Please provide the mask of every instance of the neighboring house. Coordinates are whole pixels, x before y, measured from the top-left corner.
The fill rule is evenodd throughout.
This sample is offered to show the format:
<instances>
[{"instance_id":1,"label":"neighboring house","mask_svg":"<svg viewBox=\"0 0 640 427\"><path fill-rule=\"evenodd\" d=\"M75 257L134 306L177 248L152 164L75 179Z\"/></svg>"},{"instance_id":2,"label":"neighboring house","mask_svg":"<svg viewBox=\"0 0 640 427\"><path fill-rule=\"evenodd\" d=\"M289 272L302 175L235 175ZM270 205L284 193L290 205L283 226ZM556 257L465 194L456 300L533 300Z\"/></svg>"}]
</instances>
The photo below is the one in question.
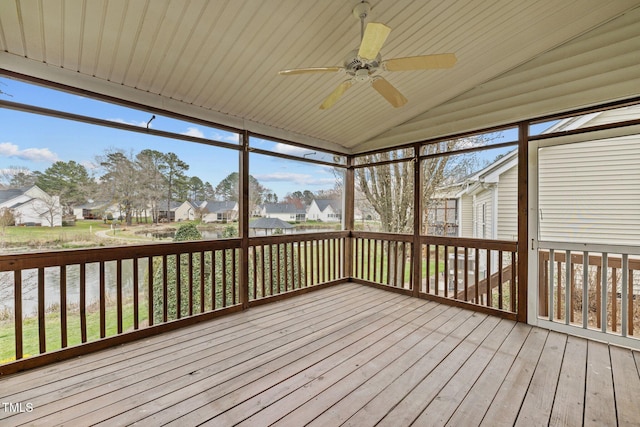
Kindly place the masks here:
<instances>
[{"instance_id":1,"label":"neighboring house","mask_svg":"<svg viewBox=\"0 0 640 427\"><path fill-rule=\"evenodd\" d=\"M546 240L609 244L612 240L622 244L637 245L640 241L640 219L638 215L637 198L640 193L640 153L638 135L632 135L606 139L606 150L602 150L603 142L598 140L581 142L577 145L567 144L544 148L539 151L539 223L541 239ZM518 153L514 150L450 188L442 188L438 191L455 200L458 225L458 236L463 237L510 240L517 240L517 193ZM561 120L542 133L559 132L640 118L640 107L633 106L575 117ZM457 188L454 196L450 191Z\"/></svg>"},{"instance_id":2,"label":"neighboring house","mask_svg":"<svg viewBox=\"0 0 640 427\"><path fill-rule=\"evenodd\" d=\"M162 200L157 203L158 215L158 221L167 221L171 222L176 221L176 211L183 203L171 201L167 204L167 200Z\"/></svg>"},{"instance_id":3,"label":"neighboring house","mask_svg":"<svg viewBox=\"0 0 640 427\"><path fill-rule=\"evenodd\" d=\"M199 202L195 201L193 202L189 201L185 201L176 208L174 213L175 217L175 221L186 221L195 220L199 216L201 211L206 204L206 202Z\"/></svg>"},{"instance_id":4,"label":"neighboring house","mask_svg":"<svg viewBox=\"0 0 640 427\"><path fill-rule=\"evenodd\" d=\"M340 222L342 219L342 201L339 199L313 199L307 212L307 219L326 222Z\"/></svg>"},{"instance_id":5,"label":"neighboring house","mask_svg":"<svg viewBox=\"0 0 640 427\"><path fill-rule=\"evenodd\" d=\"M259 216L266 218L276 218L283 221L294 222L305 221L307 213L305 208L300 208L291 203L267 203L262 205L260 211Z\"/></svg>"},{"instance_id":6,"label":"neighboring house","mask_svg":"<svg viewBox=\"0 0 640 427\"><path fill-rule=\"evenodd\" d=\"M459 184L460 190L453 199L456 205L458 226L457 236L473 238L508 240L517 240L517 175L518 153L514 150L483 169L467 177L463 183Z\"/></svg>"},{"instance_id":7,"label":"neighboring house","mask_svg":"<svg viewBox=\"0 0 640 427\"><path fill-rule=\"evenodd\" d=\"M112 204L108 202L97 202L91 201L87 203L73 208L73 214L76 219L102 219L110 214L114 217L118 217L119 208L117 204Z\"/></svg>"},{"instance_id":8,"label":"neighboring house","mask_svg":"<svg viewBox=\"0 0 640 427\"><path fill-rule=\"evenodd\" d=\"M202 208L202 221L203 223L237 221L238 217L238 203L234 201L210 201L208 202L204 202Z\"/></svg>"},{"instance_id":9,"label":"neighboring house","mask_svg":"<svg viewBox=\"0 0 640 427\"><path fill-rule=\"evenodd\" d=\"M12 213L14 217L16 225L34 225L54 227L62 225L62 210L58 196L52 196L42 190L35 185L25 189L18 189L0 190L0 209L9 209Z\"/></svg>"}]
</instances>

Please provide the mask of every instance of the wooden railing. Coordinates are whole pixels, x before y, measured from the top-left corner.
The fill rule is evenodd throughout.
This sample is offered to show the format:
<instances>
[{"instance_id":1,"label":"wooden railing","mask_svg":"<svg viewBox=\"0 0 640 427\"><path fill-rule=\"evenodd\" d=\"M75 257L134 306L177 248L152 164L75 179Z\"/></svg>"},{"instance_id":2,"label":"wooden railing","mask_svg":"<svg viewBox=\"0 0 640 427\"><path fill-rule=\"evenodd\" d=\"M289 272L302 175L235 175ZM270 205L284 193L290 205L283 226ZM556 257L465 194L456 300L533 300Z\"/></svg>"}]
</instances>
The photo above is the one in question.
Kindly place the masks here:
<instances>
[{"instance_id":1,"label":"wooden railing","mask_svg":"<svg viewBox=\"0 0 640 427\"><path fill-rule=\"evenodd\" d=\"M352 232L354 249L353 254L353 278L358 280L388 287L410 291L413 289L413 276L412 267L413 261L412 242L413 236L396 234L364 232Z\"/></svg>"},{"instance_id":2,"label":"wooden railing","mask_svg":"<svg viewBox=\"0 0 640 427\"><path fill-rule=\"evenodd\" d=\"M301 234L250 238L246 263L242 259L242 239L231 239L61 251L0 256L0 278L12 295L3 295L4 301L12 301L9 318L0 323L8 332L0 336L0 347L4 350L0 361L0 373L8 371L1 366L13 360L27 362L24 367L35 366L47 361L30 364L35 355L52 360L73 356L228 313L261 301L287 296L319 285L337 283L345 276L344 261L346 232ZM243 267L248 269L244 285L248 301L242 303Z\"/></svg>"},{"instance_id":3,"label":"wooden railing","mask_svg":"<svg viewBox=\"0 0 640 427\"><path fill-rule=\"evenodd\" d=\"M40 354L175 320L237 305L239 296L237 266L239 255L240 239L200 242L187 242L157 245L104 248L0 256L0 272L4 280L13 283L13 358L20 359L26 355ZM30 311L26 306L31 300L26 297L31 292L35 300ZM11 343L3 342L4 348Z\"/></svg>"},{"instance_id":4,"label":"wooden railing","mask_svg":"<svg viewBox=\"0 0 640 427\"><path fill-rule=\"evenodd\" d=\"M284 235L251 238L249 250L249 301L255 301L289 292L336 281L345 278L344 259L345 238L349 235L346 231L332 233Z\"/></svg>"},{"instance_id":5,"label":"wooden railing","mask_svg":"<svg viewBox=\"0 0 640 427\"><path fill-rule=\"evenodd\" d=\"M582 246L589 250L551 249L539 250L539 297L538 316L551 321L623 336L640 336L640 253L637 248L613 252L610 247Z\"/></svg>"},{"instance_id":6,"label":"wooden railing","mask_svg":"<svg viewBox=\"0 0 640 427\"><path fill-rule=\"evenodd\" d=\"M0 360L0 372L15 372L16 368L5 369L13 359L23 363L19 369L34 366L159 333L266 302L287 297L314 288L351 280L404 293L507 315L515 313L517 294L516 242L419 236L422 271L416 274L414 236L379 233L341 231L328 233L315 233L189 242L9 255L0 257L0 280L8 281L13 294L6 297L13 303L11 318L3 321L4 326L11 323L11 331L0 337L2 349L11 348ZM243 257L243 243L247 256Z\"/></svg>"},{"instance_id":7,"label":"wooden railing","mask_svg":"<svg viewBox=\"0 0 640 427\"><path fill-rule=\"evenodd\" d=\"M483 311L497 311L509 318L514 318L517 310L517 242L479 239L420 236L423 276L419 293L452 301L460 301L483 308Z\"/></svg>"}]
</instances>

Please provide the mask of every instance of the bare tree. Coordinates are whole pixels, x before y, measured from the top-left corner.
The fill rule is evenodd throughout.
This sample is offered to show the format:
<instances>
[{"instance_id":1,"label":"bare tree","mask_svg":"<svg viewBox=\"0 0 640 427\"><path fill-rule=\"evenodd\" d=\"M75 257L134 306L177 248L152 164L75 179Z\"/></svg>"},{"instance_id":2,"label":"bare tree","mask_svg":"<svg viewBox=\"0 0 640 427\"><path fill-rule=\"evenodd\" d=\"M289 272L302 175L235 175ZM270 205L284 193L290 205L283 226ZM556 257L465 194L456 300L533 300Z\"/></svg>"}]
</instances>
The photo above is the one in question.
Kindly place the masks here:
<instances>
[{"instance_id":1,"label":"bare tree","mask_svg":"<svg viewBox=\"0 0 640 427\"><path fill-rule=\"evenodd\" d=\"M43 195L33 200L33 208L38 214L48 225L50 227L56 226L57 218L62 218L62 209L59 196Z\"/></svg>"}]
</instances>

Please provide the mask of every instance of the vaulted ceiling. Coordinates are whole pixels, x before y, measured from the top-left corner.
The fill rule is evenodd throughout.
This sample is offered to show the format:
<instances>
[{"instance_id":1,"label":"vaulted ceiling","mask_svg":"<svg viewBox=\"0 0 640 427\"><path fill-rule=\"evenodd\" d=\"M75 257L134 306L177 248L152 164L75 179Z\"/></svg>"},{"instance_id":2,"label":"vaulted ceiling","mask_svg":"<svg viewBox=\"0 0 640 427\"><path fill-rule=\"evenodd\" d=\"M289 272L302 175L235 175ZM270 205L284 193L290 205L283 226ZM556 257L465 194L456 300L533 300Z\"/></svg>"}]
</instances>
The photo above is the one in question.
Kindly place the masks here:
<instances>
[{"instance_id":1,"label":"vaulted ceiling","mask_svg":"<svg viewBox=\"0 0 640 427\"><path fill-rule=\"evenodd\" d=\"M0 2L0 69L22 74L243 129L351 154L430 138L640 95L640 0L482 0L370 0L372 9L368 21L386 23L392 30L381 51L383 59L450 52L458 57L455 67L448 69L380 73L409 99L405 106L396 109L366 83L356 84L329 110L319 110L319 105L345 78L343 72L278 76L279 69L343 65L345 55L360 44L360 22L351 14L357 0L90 0L4 0Z\"/></svg>"}]
</instances>

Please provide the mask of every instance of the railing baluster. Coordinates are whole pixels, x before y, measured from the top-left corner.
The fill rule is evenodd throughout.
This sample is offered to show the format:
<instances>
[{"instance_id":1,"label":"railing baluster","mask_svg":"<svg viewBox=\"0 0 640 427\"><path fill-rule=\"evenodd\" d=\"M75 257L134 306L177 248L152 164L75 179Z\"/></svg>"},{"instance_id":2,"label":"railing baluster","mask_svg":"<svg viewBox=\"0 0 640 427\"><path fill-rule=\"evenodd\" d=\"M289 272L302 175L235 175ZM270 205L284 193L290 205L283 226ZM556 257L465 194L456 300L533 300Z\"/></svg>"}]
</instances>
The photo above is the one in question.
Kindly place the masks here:
<instances>
[{"instance_id":1,"label":"railing baluster","mask_svg":"<svg viewBox=\"0 0 640 427\"><path fill-rule=\"evenodd\" d=\"M60 268L60 322L61 344L61 348L66 348L68 345L67 304L67 272L66 265L61 265Z\"/></svg>"},{"instance_id":2,"label":"railing baluster","mask_svg":"<svg viewBox=\"0 0 640 427\"><path fill-rule=\"evenodd\" d=\"M468 250L469 248L465 246L464 249L464 300L467 301L469 300L468 295L468 284L469 268Z\"/></svg>"},{"instance_id":3,"label":"railing baluster","mask_svg":"<svg viewBox=\"0 0 640 427\"><path fill-rule=\"evenodd\" d=\"M487 256L487 264L486 287L486 304L489 308L493 306L492 295L493 295L492 291L492 287L491 258L491 250L487 248L486 252Z\"/></svg>"},{"instance_id":4,"label":"railing baluster","mask_svg":"<svg viewBox=\"0 0 640 427\"><path fill-rule=\"evenodd\" d=\"M147 285L148 287L148 302L147 300L148 308L148 323L151 327L154 323L154 275L153 260L153 256L149 256L147 259L147 271L148 281Z\"/></svg>"},{"instance_id":5,"label":"railing baluster","mask_svg":"<svg viewBox=\"0 0 640 427\"><path fill-rule=\"evenodd\" d=\"M23 358L23 326L22 303L22 270L14 270L14 322L15 358L18 360Z\"/></svg>"},{"instance_id":6,"label":"railing baluster","mask_svg":"<svg viewBox=\"0 0 640 427\"><path fill-rule=\"evenodd\" d=\"M434 285L435 295L438 296L439 294L439 281L440 283L439 276L439 246L437 243L434 247L435 262L434 267L434 277L435 275Z\"/></svg>"},{"instance_id":7,"label":"railing baluster","mask_svg":"<svg viewBox=\"0 0 640 427\"><path fill-rule=\"evenodd\" d=\"M218 250L212 250L211 255L211 272L212 306L212 310L216 310L217 306L217 290L218 286L216 274L217 272L216 262L217 254Z\"/></svg>"},{"instance_id":8,"label":"railing baluster","mask_svg":"<svg viewBox=\"0 0 640 427\"><path fill-rule=\"evenodd\" d=\"M430 244L421 244L420 259L420 263L425 262L425 273L423 279L425 283L425 287L424 292L428 294L430 293L430 275L431 271L430 264ZM419 288L419 292L422 292L422 283L418 284Z\"/></svg>"},{"instance_id":9,"label":"railing baluster","mask_svg":"<svg viewBox=\"0 0 640 427\"><path fill-rule=\"evenodd\" d=\"M607 329L607 294L608 288L607 284L608 274L608 253L604 252L602 254L602 263L601 286L601 331L606 333Z\"/></svg>"},{"instance_id":10,"label":"railing baluster","mask_svg":"<svg viewBox=\"0 0 640 427\"><path fill-rule=\"evenodd\" d=\"M406 242L401 242L402 248L402 252L400 264L399 266L401 275L400 280L400 287L404 288L405 282L405 274L406 252Z\"/></svg>"},{"instance_id":11,"label":"railing baluster","mask_svg":"<svg viewBox=\"0 0 640 427\"><path fill-rule=\"evenodd\" d=\"M39 353L46 353L46 337L45 314L45 279L44 268L40 267L38 270L38 281L37 285L38 303L38 325L39 347Z\"/></svg>"},{"instance_id":12,"label":"railing baluster","mask_svg":"<svg viewBox=\"0 0 640 427\"><path fill-rule=\"evenodd\" d=\"M586 250L583 253L583 271L582 294L582 324L584 329L588 329L588 315L589 303L588 298L589 276L589 254Z\"/></svg>"},{"instance_id":13,"label":"railing baluster","mask_svg":"<svg viewBox=\"0 0 640 427\"><path fill-rule=\"evenodd\" d=\"M617 332L617 269L613 267L612 268L611 293L611 328L612 332Z\"/></svg>"},{"instance_id":14,"label":"railing baluster","mask_svg":"<svg viewBox=\"0 0 640 427\"><path fill-rule=\"evenodd\" d=\"M223 308L227 306L227 264L226 260L227 254L226 256L227 251L228 250L224 249L221 251L222 255L222 262L221 266L222 270L222 306Z\"/></svg>"},{"instance_id":15,"label":"railing baluster","mask_svg":"<svg viewBox=\"0 0 640 427\"><path fill-rule=\"evenodd\" d=\"M175 318L180 320L181 316L181 310L182 296L181 276L182 276L181 272L181 268L182 254L175 254L175 282L176 294L175 292L176 298L176 309Z\"/></svg>"},{"instance_id":16,"label":"railing baluster","mask_svg":"<svg viewBox=\"0 0 640 427\"><path fill-rule=\"evenodd\" d=\"M106 335L106 299L105 266L105 262L101 261L99 264L99 300L100 322L100 338L104 338Z\"/></svg>"},{"instance_id":17,"label":"railing baluster","mask_svg":"<svg viewBox=\"0 0 640 427\"><path fill-rule=\"evenodd\" d=\"M454 291L453 298L456 299L458 298L458 281L459 277L458 266L458 247L454 246L453 250L454 254L453 264L454 272Z\"/></svg>"},{"instance_id":18,"label":"railing baluster","mask_svg":"<svg viewBox=\"0 0 640 427\"><path fill-rule=\"evenodd\" d=\"M556 299L556 318L560 320L561 319L562 311L562 279L561 270L562 264L560 260L556 261L557 265L557 279L556 294L557 292Z\"/></svg>"},{"instance_id":19,"label":"railing baluster","mask_svg":"<svg viewBox=\"0 0 640 427\"><path fill-rule=\"evenodd\" d=\"M552 248L549 252L549 273L548 296L548 317L550 321L553 321L554 303L554 280L555 270L554 272L555 264L555 256L554 251Z\"/></svg>"},{"instance_id":20,"label":"railing baluster","mask_svg":"<svg viewBox=\"0 0 640 427\"><path fill-rule=\"evenodd\" d=\"M132 269L133 276L132 280L133 306L133 324L134 330L139 330L139 267L139 259L135 256L132 261Z\"/></svg>"},{"instance_id":21,"label":"railing baluster","mask_svg":"<svg viewBox=\"0 0 640 427\"><path fill-rule=\"evenodd\" d=\"M444 297L447 298L449 297L449 291L448 293L449 285L449 265L448 261L449 255L449 248L446 244L444 247L443 259L444 265L443 279L444 283Z\"/></svg>"},{"instance_id":22,"label":"railing baluster","mask_svg":"<svg viewBox=\"0 0 640 427\"><path fill-rule=\"evenodd\" d=\"M479 281L479 270L480 250L476 246L475 251L475 259L474 278L475 298L475 302L476 304L480 304Z\"/></svg>"},{"instance_id":23,"label":"railing baluster","mask_svg":"<svg viewBox=\"0 0 640 427\"><path fill-rule=\"evenodd\" d=\"M629 292L628 281L629 276L628 263L628 254L622 254L621 275L622 273L621 282L621 335L624 337L628 336L628 325L629 321L628 314L628 296ZM613 297L617 299L617 295Z\"/></svg>"},{"instance_id":24,"label":"railing baluster","mask_svg":"<svg viewBox=\"0 0 640 427\"><path fill-rule=\"evenodd\" d=\"M263 299L266 295L266 287L265 289L266 277L265 267L266 257L266 250L264 245L262 245L261 248L261 296Z\"/></svg>"},{"instance_id":25,"label":"railing baluster","mask_svg":"<svg viewBox=\"0 0 640 427\"><path fill-rule=\"evenodd\" d=\"M193 278L193 253L190 251L187 256L188 260L188 288L189 286L188 293L188 312L189 316L193 316L193 308L194 296L193 287L194 283Z\"/></svg>"},{"instance_id":26,"label":"railing baluster","mask_svg":"<svg viewBox=\"0 0 640 427\"><path fill-rule=\"evenodd\" d=\"M204 313L206 311L205 302L205 255L204 251L199 251L199 264L200 268L199 269L200 275L199 279L200 291L200 313Z\"/></svg>"},{"instance_id":27,"label":"railing baluster","mask_svg":"<svg viewBox=\"0 0 640 427\"><path fill-rule=\"evenodd\" d=\"M239 287L237 281L237 249L231 249L232 259L231 279L232 289L232 305L236 305L239 299Z\"/></svg>"},{"instance_id":28,"label":"railing baluster","mask_svg":"<svg viewBox=\"0 0 640 427\"><path fill-rule=\"evenodd\" d=\"M119 258L116 262L116 300L117 332L118 334L122 333L123 329L123 315L122 280L122 260Z\"/></svg>"},{"instance_id":29,"label":"railing baluster","mask_svg":"<svg viewBox=\"0 0 640 427\"><path fill-rule=\"evenodd\" d=\"M565 274L564 283L564 322L567 326L571 320L571 303L572 294L571 296L571 269L570 265L572 265L571 258L571 251L565 251L564 276Z\"/></svg>"},{"instance_id":30,"label":"railing baluster","mask_svg":"<svg viewBox=\"0 0 640 427\"><path fill-rule=\"evenodd\" d=\"M628 304L628 335L633 337L634 333L634 308L633 304L634 294L633 280L634 272L631 268L628 271L629 276L628 279L628 291L629 295Z\"/></svg>"},{"instance_id":31,"label":"railing baluster","mask_svg":"<svg viewBox=\"0 0 640 427\"><path fill-rule=\"evenodd\" d=\"M168 269L167 262L168 260L167 255L162 255L162 285L163 303L163 307L162 316L163 322L167 322L168 318Z\"/></svg>"},{"instance_id":32,"label":"railing baluster","mask_svg":"<svg viewBox=\"0 0 640 427\"><path fill-rule=\"evenodd\" d=\"M517 269L516 252L511 252L511 268L510 291L510 308L512 312L516 312L516 308L517 298L516 283Z\"/></svg>"},{"instance_id":33,"label":"railing baluster","mask_svg":"<svg viewBox=\"0 0 640 427\"><path fill-rule=\"evenodd\" d=\"M293 287L298 289L302 287L302 242L298 241L300 242L296 242L297 254L297 286Z\"/></svg>"},{"instance_id":34,"label":"railing baluster","mask_svg":"<svg viewBox=\"0 0 640 427\"><path fill-rule=\"evenodd\" d=\"M503 252L498 250L498 307L501 311L503 308Z\"/></svg>"},{"instance_id":35,"label":"railing baluster","mask_svg":"<svg viewBox=\"0 0 640 427\"><path fill-rule=\"evenodd\" d=\"M372 266L373 270L372 279L375 282L377 282L379 277L378 273L379 267L381 263L379 262L378 261L378 244L379 240L378 239L374 239L373 248L373 255Z\"/></svg>"}]
</instances>

